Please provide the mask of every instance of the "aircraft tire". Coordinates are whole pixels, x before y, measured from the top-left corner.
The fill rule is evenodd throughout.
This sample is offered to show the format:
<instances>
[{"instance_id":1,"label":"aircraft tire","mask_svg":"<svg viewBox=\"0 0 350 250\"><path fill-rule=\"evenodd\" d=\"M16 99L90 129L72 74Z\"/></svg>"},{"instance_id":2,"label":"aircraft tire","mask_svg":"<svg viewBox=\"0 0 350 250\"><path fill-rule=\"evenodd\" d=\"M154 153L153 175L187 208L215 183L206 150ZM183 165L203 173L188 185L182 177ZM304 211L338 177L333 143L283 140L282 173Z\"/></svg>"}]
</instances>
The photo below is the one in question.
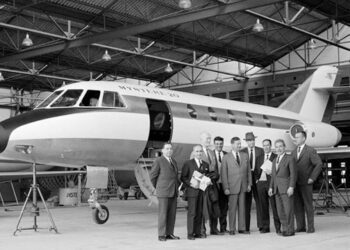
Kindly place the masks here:
<instances>
[{"instance_id":1,"label":"aircraft tire","mask_svg":"<svg viewBox=\"0 0 350 250\"><path fill-rule=\"evenodd\" d=\"M100 205L102 210L103 210L103 213L100 212L99 209L95 208L92 210L93 220L98 224L102 224L106 223L109 218L109 211L107 207L103 205Z\"/></svg>"}]
</instances>

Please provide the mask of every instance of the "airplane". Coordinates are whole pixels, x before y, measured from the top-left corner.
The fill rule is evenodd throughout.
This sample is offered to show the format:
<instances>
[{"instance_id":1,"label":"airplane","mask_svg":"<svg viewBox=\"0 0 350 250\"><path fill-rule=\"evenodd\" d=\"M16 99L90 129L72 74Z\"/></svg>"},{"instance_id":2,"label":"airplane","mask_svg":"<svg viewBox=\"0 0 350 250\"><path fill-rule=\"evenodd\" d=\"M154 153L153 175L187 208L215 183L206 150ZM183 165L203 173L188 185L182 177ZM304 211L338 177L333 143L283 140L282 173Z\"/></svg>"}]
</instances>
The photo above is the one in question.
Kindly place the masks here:
<instances>
[{"instance_id":1,"label":"airplane","mask_svg":"<svg viewBox=\"0 0 350 250\"><path fill-rule=\"evenodd\" d=\"M286 143L287 149L291 150L295 147L293 142L296 131L304 130L307 134L307 144L317 148L331 148L341 140L341 134L338 129L322 120L330 105L332 89L336 82L338 68L331 66L322 66L317 69L298 89L277 108L163 89L105 81L91 81L75 83L63 86L56 90L37 106L34 110L0 122L0 161L19 161L44 165L74 168L79 169L85 166L92 166L103 169L113 168L123 171L135 170L136 178L144 194L152 200L153 187L147 177L147 170L144 166L151 167L152 159L158 154L163 143L171 140L174 151L173 155L180 166L189 158L193 145L199 142L200 134L205 131L214 136L222 136L225 141L225 148L229 148L232 136L243 138L246 132L253 131L257 137L256 141L258 146L266 137L272 140L283 139ZM95 216L100 216L97 222L102 225L108 218L108 210L106 206L101 207L92 192L92 202L97 209ZM22 153L25 145L30 146L30 153ZM101 217L102 212L106 215Z\"/></svg>"}]
</instances>

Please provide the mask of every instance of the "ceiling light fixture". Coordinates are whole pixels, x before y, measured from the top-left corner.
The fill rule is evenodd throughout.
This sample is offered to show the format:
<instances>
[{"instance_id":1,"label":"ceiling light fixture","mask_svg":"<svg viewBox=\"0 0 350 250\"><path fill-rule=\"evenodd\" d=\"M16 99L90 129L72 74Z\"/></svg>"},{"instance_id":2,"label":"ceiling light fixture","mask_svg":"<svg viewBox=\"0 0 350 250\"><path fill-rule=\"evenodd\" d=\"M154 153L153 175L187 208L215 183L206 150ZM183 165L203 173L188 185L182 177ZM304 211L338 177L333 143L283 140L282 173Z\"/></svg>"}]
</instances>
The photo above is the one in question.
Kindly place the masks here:
<instances>
[{"instance_id":1,"label":"ceiling light fixture","mask_svg":"<svg viewBox=\"0 0 350 250\"><path fill-rule=\"evenodd\" d=\"M264 29L263 25L261 24L259 19L257 19L257 20L253 27L253 31L256 32L262 32Z\"/></svg>"},{"instance_id":2,"label":"ceiling light fixture","mask_svg":"<svg viewBox=\"0 0 350 250\"><path fill-rule=\"evenodd\" d=\"M170 63L168 63L164 71L167 73L169 73L173 72L173 68L171 67Z\"/></svg>"},{"instance_id":3,"label":"ceiling light fixture","mask_svg":"<svg viewBox=\"0 0 350 250\"><path fill-rule=\"evenodd\" d=\"M191 0L179 0L178 6L183 9L187 9L191 8L192 4Z\"/></svg>"},{"instance_id":4,"label":"ceiling light fixture","mask_svg":"<svg viewBox=\"0 0 350 250\"><path fill-rule=\"evenodd\" d=\"M111 60L111 56L109 55L108 50L105 50L105 52L102 57L102 60L105 61L110 61Z\"/></svg>"},{"instance_id":5,"label":"ceiling light fixture","mask_svg":"<svg viewBox=\"0 0 350 250\"><path fill-rule=\"evenodd\" d=\"M309 49L315 49L316 47L316 41L313 39L311 39L309 43Z\"/></svg>"},{"instance_id":6,"label":"ceiling light fixture","mask_svg":"<svg viewBox=\"0 0 350 250\"><path fill-rule=\"evenodd\" d=\"M23 39L22 44L23 46L28 47L32 46L33 44L33 42L31 38L30 38L28 33L27 33L25 38Z\"/></svg>"}]
</instances>

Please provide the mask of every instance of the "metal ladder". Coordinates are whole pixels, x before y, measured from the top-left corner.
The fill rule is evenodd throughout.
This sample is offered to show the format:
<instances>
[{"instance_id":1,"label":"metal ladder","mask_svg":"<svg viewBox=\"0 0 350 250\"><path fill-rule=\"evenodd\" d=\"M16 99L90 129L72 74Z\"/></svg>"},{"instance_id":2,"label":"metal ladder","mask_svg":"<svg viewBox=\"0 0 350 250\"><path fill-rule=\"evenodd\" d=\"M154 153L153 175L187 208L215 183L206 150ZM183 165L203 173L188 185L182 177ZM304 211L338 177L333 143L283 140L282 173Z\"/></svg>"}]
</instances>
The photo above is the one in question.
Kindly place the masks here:
<instances>
[{"instance_id":1,"label":"metal ladder","mask_svg":"<svg viewBox=\"0 0 350 250\"><path fill-rule=\"evenodd\" d=\"M154 194L155 188L151 182L149 174L149 169L151 168L155 158L148 158L140 157L137 161L137 165L135 169L135 176L137 180L139 186L141 190L144 194L151 202L152 203L158 204L158 200L156 196Z\"/></svg>"}]
</instances>

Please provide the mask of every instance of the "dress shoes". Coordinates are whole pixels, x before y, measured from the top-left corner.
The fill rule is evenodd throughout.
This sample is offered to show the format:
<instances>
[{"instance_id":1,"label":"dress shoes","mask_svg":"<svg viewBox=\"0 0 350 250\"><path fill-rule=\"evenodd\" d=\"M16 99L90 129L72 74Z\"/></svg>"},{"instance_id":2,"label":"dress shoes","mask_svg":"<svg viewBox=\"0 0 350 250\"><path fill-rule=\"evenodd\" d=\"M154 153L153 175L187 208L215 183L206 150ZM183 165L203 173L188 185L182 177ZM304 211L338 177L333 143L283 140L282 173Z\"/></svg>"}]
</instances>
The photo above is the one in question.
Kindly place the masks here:
<instances>
[{"instance_id":1,"label":"dress shoes","mask_svg":"<svg viewBox=\"0 0 350 250\"><path fill-rule=\"evenodd\" d=\"M260 233L263 233L261 234L266 233L270 233L270 229L264 229L260 230Z\"/></svg>"},{"instance_id":2,"label":"dress shoes","mask_svg":"<svg viewBox=\"0 0 350 250\"><path fill-rule=\"evenodd\" d=\"M278 235L282 235L282 234L281 230L276 230L276 234Z\"/></svg>"},{"instance_id":3,"label":"dress shoes","mask_svg":"<svg viewBox=\"0 0 350 250\"><path fill-rule=\"evenodd\" d=\"M207 237L205 233L203 234L195 234L194 237L197 238L206 238Z\"/></svg>"},{"instance_id":4,"label":"dress shoes","mask_svg":"<svg viewBox=\"0 0 350 250\"><path fill-rule=\"evenodd\" d=\"M166 236L159 236L158 239L160 241L166 241Z\"/></svg>"},{"instance_id":5,"label":"dress shoes","mask_svg":"<svg viewBox=\"0 0 350 250\"><path fill-rule=\"evenodd\" d=\"M191 235L190 235L186 238L189 240L195 240L195 237Z\"/></svg>"},{"instance_id":6,"label":"dress shoes","mask_svg":"<svg viewBox=\"0 0 350 250\"><path fill-rule=\"evenodd\" d=\"M166 239L173 240L178 240L181 238L177 236L170 234L172 235L168 235L167 234Z\"/></svg>"},{"instance_id":7,"label":"dress shoes","mask_svg":"<svg viewBox=\"0 0 350 250\"><path fill-rule=\"evenodd\" d=\"M305 232L310 233L314 233L315 231L315 229L314 228L310 228Z\"/></svg>"},{"instance_id":8,"label":"dress shoes","mask_svg":"<svg viewBox=\"0 0 350 250\"><path fill-rule=\"evenodd\" d=\"M219 231L222 233L228 233L230 232L225 229L224 229Z\"/></svg>"},{"instance_id":9,"label":"dress shoes","mask_svg":"<svg viewBox=\"0 0 350 250\"><path fill-rule=\"evenodd\" d=\"M235 231L229 231L229 235L235 235Z\"/></svg>"},{"instance_id":10,"label":"dress shoes","mask_svg":"<svg viewBox=\"0 0 350 250\"><path fill-rule=\"evenodd\" d=\"M222 235L225 234L218 231L214 231L209 233L212 235Z\"/></svg>"},{"instance_id":11,"label":"dress shoes","mask_svg":"<svg viewBox=\"0 0 350 250\"><path fill-rule=\"evenodd\" d=\"M241 234L250 234L250 232L245 230L239 230L238 233Z\"/></svg>"},{"instance_id":12,"label":"dress shoes","mask_svg":"<svg viewBox=\"0 0 350 250\"><path fill-rule=\"evenodd\" d=\"M281 234L285 237L293 236L296 234L293 232L284 232Z\"/></svg>"},{"instance_id":13,"label":"dress shoes","mask_svg":"<svg viewBox=\"0 0 350 250\"><path fill-rule=\"evenodd\" d=\"M306 229L304 228L300 229L296 229L296 231L294 232L298 233L302 232L306 232Z\"/></svg>"}]
</instances>

